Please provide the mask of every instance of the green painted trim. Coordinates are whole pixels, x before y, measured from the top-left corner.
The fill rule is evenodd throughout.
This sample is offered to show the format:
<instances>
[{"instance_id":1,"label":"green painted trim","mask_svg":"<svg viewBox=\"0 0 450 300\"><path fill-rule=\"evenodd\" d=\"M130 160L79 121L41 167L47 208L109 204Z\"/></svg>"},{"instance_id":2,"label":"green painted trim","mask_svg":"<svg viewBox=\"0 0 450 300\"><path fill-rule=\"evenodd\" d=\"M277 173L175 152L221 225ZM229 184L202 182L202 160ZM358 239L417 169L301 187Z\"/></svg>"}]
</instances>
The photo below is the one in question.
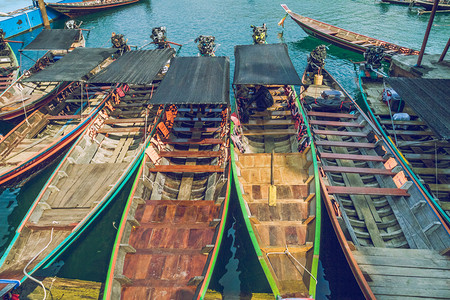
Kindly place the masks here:
<instances>
[{"instance_id":1,"label":"green painted trim","mask_svg":"<svg viewBox=\"0 0 450 300\"><path fill-rule=\"evenodd\" d=\"M139 181L141 172L144 167L144 160L141 160L138 173L137 173L132 186L131 191L132 191L128 196L125 208L122 214L121 219L119 227L123 233L124 225L127 221L130 206L133 200L132 198L133 192L136 188ZM113 281L114 270L112 267L114 260L116 252L118 252L120 243L119 236L119 232L117 232L113 246L112 252L109 265L105 283L105 288L109 287L110 281ZM103 299L107 299L107 293L103 292Z\"/></svg>"},{"instance_id":2,"label":"green painted trim","mask_svg":"<svg viewBox=\"0 0 450 300\"><path fill-rule=\"evenodd\" d=\"M231 195L231 168L230 168L228 177L227 190L227 196L223 207L223 211L222 218L217 238L216 244L214 250L213 257L212 257L208 272L200 291L199 299L203 300L207 291L217 260L223 238L223 234L225 230L225 227L228 214L229 202Z\"/></svg>"},{"instance_id":3,"label":"green painted trim","mask_svg":"<svg viewBox=\"0 0 450 300\"><path fill-rule=\"evenodd\" d=\"M232 167L232 176L237 192L240 206L245 224L255 251L259 261L268 281L274 295L276 297L280 295L280 293L273 277L262 255L262 253L256 238L255 234L251 225L242 194L237 176L235 161L235 156L234 147L233 143L230 143L230 148ZM234 125L232 122L231 132L233 132Z\"/></svg>"},{"instance_id":4,"label":"green painted trim","mask_svg":"<svg viewBox=\"0 0 450 300\"><path fill-rule=\"evenodd\" d=\"M391 151L395 154L397 159L401 161L402 165L407 171L414 180L415 184L422 192L428 199L432 204L438 211L441 216L450 224L450 218L436 201L434 198L422 184L416 175L410 167L409 162L406 160L401 152L395 145L385 132L375 116L367 100L367 96L362 86L362 77L361 72L358 75L359 85L363 100L367 110L369 112L370 116L375 123L380 132L385 140L387 145L391 148Z\"/></svg>"},{"instance_id":5,"label":"green painted trim","mask_svg":"<svg viewBox=\"0 0 450 300\"><path fill-rule=\"evenodd\" d=\"M308 118L304 109L299 100L299 98L296 94L296 103L304 121L306 126L308 136L311 142L310 145L311 149L310 149L313 160L314 173L315 195L316 212L315 223L315 229L313 251L313 257L312 266L310 271L312 275L317 279L310 278L309 292L312 298L316 298L316 292L319 257L320 253L321 226L321 189L317 158L313 135L308 121ZM292 87L293 91L295 92L294 88Z\"/></svg>"}]
</instances>

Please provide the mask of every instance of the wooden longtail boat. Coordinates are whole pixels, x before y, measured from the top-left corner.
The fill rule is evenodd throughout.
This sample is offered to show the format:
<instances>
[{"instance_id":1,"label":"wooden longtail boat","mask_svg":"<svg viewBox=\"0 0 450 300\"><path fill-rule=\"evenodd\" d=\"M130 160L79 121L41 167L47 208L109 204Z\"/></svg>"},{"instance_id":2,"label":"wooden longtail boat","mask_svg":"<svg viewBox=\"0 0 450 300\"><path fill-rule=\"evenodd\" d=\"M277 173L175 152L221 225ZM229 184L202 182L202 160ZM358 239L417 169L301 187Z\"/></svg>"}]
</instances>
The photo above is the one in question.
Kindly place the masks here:
<instances>
[{"instance_id":1,"label":"wooden longtail boat","mask_svg":"<svg viewBox=\"0 0 450 300\"><path fill-rule=\"evenodd\" d=\"M224 57L181 57L173 59L168 72L150 103L163 105L164 114L142 161L122 217L111 259L103 299L203 299L210 281L224 232L230 193L229 142L229 59ZM202 77L191 77L201 72Z\"/></svg>"},{"instance_id":2,"label":"wooden longtail boat","mask_svg":"<svg viewBox=\"0 0 450 300\"><path fill-rule=\"evenodd\" d=\"M153 107L147 108L145 104L150 99L163 76L161 72L167 61L173 54L174 50L152 50L157 52L148 51L149 64L140 64L145 71L147 83L139 85L130 83L120 87L113 99L113 104L107 103L73 145L56 168L48 180L19 226L11 243L0 260L0 278L24 281L22 270L26 269L30 275L40 268L46 268L73 243L114 198L133 174L143 157L145 148L149 144L151 135L155 128L151 127L152 122L158 120L160 116ZM134 69L121 69L124 74L135 74ZM114 68L113 64L118 63L125 54L108 67ZM1 295L12 287L8 285L0 294ZM162 51L164 55L157 55Z\"/></svg>"},{"instance_id":3,"label":"wooden longtail boat","mask_svg":"<svg viewBox=\"0 0 450 300\"><path fill-rule=\"evenodd\" d=\"M301 81L292 64L285 44L261 44L235 47L236 64L233 85L235 89L236 104L240 121L234 118L231 152L233 175L243 216L256 254L275 297L315 297L317 272L320 244L321 207L320 202L320 185L314 147L303 149L298 138L298 131L304 129L298 109L298 98L293 88L294 85L300 85ZM246 108L247 97L240 94L242 86L251 86L255 84L267 86L274 99L274 104L266 110L258 111L253 107ZM250 113L249 119L245 120L245 110ZM306 127L307 135L312 135Z\"/></svg>"},{"instance_id":4,"label":"wooden longtail boat","mask_svg":"<svg viewBox=\"0 0 450 300\"><path fill-rule=\"evenodd\" d=\"M448 281L450 277L450 261L449 256L450 238L448 226L440 220L433 208L424 199L419 189L409 181L404 182L398 168L393 167L398 163L391 154L389 145L378 132L376 128L334 78L323 68L323 84L312 84L315 73L309 67L302 78L306 88L302 87L302 108L308 116L321 164L321 183L325 198L325 204L333 226L350 267L366 299L409 299L414 298L439 299L448 297ZM339 98L330 97L324 100L324 92L329 95L340 95Z\"/></svg>"},{"instance_id":5,"label":"wooden longtail boat","mask_svg":"<svg viewBox=\"0 0 450 300\"><path fill-rule=\"evenodd\" d=\"M0 36L0 44L4 43L0 47L0 94L12 84L17 78L19 74L19 66L17 58L14 52L10 46L8 42L5 42Z\"/></svg>"},{"instance_id":6,"label":"wooden longtail boat","mask_svg":"<svg viewBox=\"0 0 450 300\"><path fill-rule=\"evenodd\" d=\"M431 126L435 120L445 127L450 117L448 113L449 102L447 96L442 97L442 92L449 88L449 81L443 80L412 79L406 78L389 78L366 69L364 65L361 65L359 75L359 83L365 106L372 119L382 133L390 137L390 143L403 157L408 176L420 186L426 195L434 204L444 219L450 224L450 159L449 155L450 147L449 136L442 136L437 129ZM391 97L392 103L389 107L383 100L383 94L396 92L390 84L392 80L404 92L394 101ZM403 86L412 93L405 93ZM404 120L398 120L397 116L403 116ZM422 114L428 110L429 114Z\"/></svg>"},{"instance_id":7,"label":"wooden longtail boat","mask_svg":"<svg viewBox=\"0 0 450 300\"><path fill-rule=\"evenodd\" d=\"M41 37L46 38L54 32L58 34L58 38L62 34L69 36L75 36L73 40L69 41L68 47L64 49L59 48L54 50L50 50L40 58L36 62L30 69L26 71L12 84L0 94L0 120L4 120L18 122L25 116L35 110L48 103L58 95L70 82L26 82L27 78L47 68L52 65L68 52L76 48L85 46L85 40L81 30L73 30L61 29L59 30L44 30L35 38L41 40ZM40 50L52 49L51 43L47 42L46 46L37 48ZM24 50L28 50L26 47Z\"/></svg>"},{"instance_id":8,"label":"wooden longtail boat","mask_svg":"<svg viewBox=\"0 0 450 300\"><path fill-rule=\"evenodd\" d=\"M427 11L431 11L432 10L434 5L434 1L418 0L414 0L415 5L421 6L425 8ZM437 10L443 10L450 11L450 2L446 0L440 0L438 4Z\"/></svg>"},{"instance_id":9,"label":"wooden longtail boat","mask_svg":"<svg viewBox=\"0 0 450 300\"><path fill-rule=\"evenodd\" d=\"M281 4L283 8L290 17L308 34L341 47L363 54L369 46L379 46L385 48L385 59L389 60L391 56L395 54L412 55L418 55L419 51L404 47L398 45L373 38L353 32L307 17L305 17L293 12L284 4Z\"/></svg>"},{"instance_id":10,"label":"wooden longtail boat","mask_svg":"<svg viewBox=\"0 0 450 300\"><path fill-rule=\"evenodd\" d=\"M64 3L47 3L46 5L51 8L71 18L75 18L83 15L97 12L121 6L128 5L137 2L141 0L85 0L87 1Z\"/></svg>"},{"instance_id":11,"label":"wooden longtail boat","mask_svg":"<svg viewBox=\"0 0 450 300\"><path fill-rule=\"evenodd\" d=\"M381 2L385 3L396 4L403 5L407 5L407 6L411 5L416 1L412 0L381 0Z\"/></svg>"}]
</instances>

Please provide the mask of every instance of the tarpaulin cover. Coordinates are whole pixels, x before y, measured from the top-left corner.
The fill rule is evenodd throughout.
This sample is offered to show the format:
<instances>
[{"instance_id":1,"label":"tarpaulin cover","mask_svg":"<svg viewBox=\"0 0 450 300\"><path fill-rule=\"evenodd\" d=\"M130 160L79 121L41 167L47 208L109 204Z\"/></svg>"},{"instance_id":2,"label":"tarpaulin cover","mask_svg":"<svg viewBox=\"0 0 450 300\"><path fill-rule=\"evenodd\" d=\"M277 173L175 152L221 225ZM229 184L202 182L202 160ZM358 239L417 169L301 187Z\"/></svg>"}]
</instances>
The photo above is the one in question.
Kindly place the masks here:
<instances>
[{"instance_id":1,"label":"tarpaulin cover","mask_svg":"<svg viewBox=\"0 0 450 300\"><path fill-rule=\"evenodd\" d=\"M43 29L33 41L24 48L24 50L68 50L75 41L79 38L80 34L80 30L76 29Z\"/></svg>"},{"instance_id":2,"label":"tarpaulin cover","mask_svg":"<svg viewBox=\"0 0 450 300\"><path fill-rule=\"evenodd\" d=\"M448 140L450 139L450 79L437 79L409 78L400 77L398 78L387 78L387 81L392 88L398 93L402 100L418 114L425 123L441 138Z\"/></svg>"},{"instance_id":3,"label":"tarpaulin cover","mask_svg":"<svg viewBox=\"0 0 450 300\"><path fill-rule=\"evenodd\" d=\"M287 44L278 44L239 45L235 47L235 67L233 84L255 84L266 85L270 84L283 85L301 85L301 81L290 59L288 52Z\"/></svg>"},{"instance_id":4,"label":"tarpaulin cover","mask_svg":"<svg viewBox=\"0 0 450 300\"><path fill-rule=\"evenodd\" d=\"M175 50L172 48L169 49L151 50L139 50L126 52L120 57L106 68L94 76L89 79L89 82L94 83L117 83L140 84L150 84L161 69L174 54Z\"/></svg>"},{"instance_id":5,"label":"tarpaulin cover","mask_svg":"<svg viewBox=\"0 0 450 300\"><path fill-rule=\"evenodd\" d=\"M176 57L172 60L168 71L150 102L152 104L225 104L229 102L230 76L230 65L228 57L205 57L200 56L196 57Z\"/></svg>"},{"instance_id":6,"label":"tarpaulin cover","mask_svg":"<svg viewBox=\"0 0 450 300\"><path fill-rule=\"evenodd\" d=\"M77 48L67 54L54 64L37 73L32 75L23 81L33 82L78 81L85 80L90 71L96 67L106 59L116 53L117 49L109 48Z\"/></svg>"}]
</instances>

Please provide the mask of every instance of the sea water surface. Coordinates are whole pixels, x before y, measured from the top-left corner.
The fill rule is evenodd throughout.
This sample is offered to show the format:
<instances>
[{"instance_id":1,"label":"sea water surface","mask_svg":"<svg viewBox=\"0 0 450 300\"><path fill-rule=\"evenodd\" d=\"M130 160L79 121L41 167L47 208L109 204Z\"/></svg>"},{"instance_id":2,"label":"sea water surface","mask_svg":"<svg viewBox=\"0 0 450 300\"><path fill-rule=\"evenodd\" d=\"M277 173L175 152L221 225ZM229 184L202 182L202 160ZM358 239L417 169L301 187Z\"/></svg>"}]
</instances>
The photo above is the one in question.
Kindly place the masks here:
<instances>
[{"instance_id":1,"label":"sea water surface","mask_svg":"<svg viewBox=\"0 0 450 300\"><path fill-rule=\"evenodd\" d=\"M252 44L250 25L261 26L264 22L268 28L267 43L285 42L288 46L290 56L298 73L302 74L306 64L306 57L317 45L324 44L329 45L326 68L354 97L359 97L355 77L354 62L363 60L362 56L308 36L288 16L283 27L276 25L285 14L279 4L284 3L294 12L356 32L411 48L420 49L429 16L410 12L407 7L381 3L371 0L304 0L279 2L267 0L189 0L142 0L135 4L78 18L83 28L91 30L86 34L88 47L110 47L111 32L124 34L129 44L139 47L149 43L152 27L166 26L168 40L182 44L179 56L194 56L198 51L194 39L200 35L214 35L219 46L215 55L230 57L232 75L234 68L234 45ZM213 288L222 292L227 299L240 299L253 292L268 292L269 290L241 222L242 217L236 205L231 205L225 238L220 254L220 259L211 284ZM58 276L99 281L104 281L106 274L112 245L129 186L114 201L89 232L84 233L51 268L53 273L59 270ZM324 212L321 259L318 299L359 299L361 295L352 277L330 225ZM0 190L0 255L4 252L18 225L54 168L54 163L45 171L32 179L21 188ZM450 34L450 14L437 14L430 35L426 50L429 54L441 54ZM21 56L22 65L27 69L42 53L28 52ZM29 43L39 33L39 29L14 38ZM0 133L5 134L13 126L4 122L0 127ZM66 18L51 24L55 28L63 28ZM15 51L19 49L19 44L12 44ZM234 194L232 202L237 200Z\"/></svg>"}]
</instances>

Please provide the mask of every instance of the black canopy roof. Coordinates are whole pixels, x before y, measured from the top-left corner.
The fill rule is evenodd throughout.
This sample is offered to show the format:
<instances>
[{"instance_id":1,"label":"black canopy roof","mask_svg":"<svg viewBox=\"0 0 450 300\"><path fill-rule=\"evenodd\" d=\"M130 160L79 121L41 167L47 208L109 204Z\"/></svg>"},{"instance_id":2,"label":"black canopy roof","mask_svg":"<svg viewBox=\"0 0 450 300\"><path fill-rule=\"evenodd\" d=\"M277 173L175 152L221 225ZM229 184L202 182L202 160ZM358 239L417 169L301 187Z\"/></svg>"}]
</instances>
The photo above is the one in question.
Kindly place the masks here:
<instances>
[{"instance_id":1,"label":"black canopy roof","mask_svg":"<svg viewBox=\"0 0 450 300\"><path fill-rule=\"evenodd\" d=\"M291 85L301 85L301 81L290 59L288 52L287 44L278 44L239 45L235 47L235 59L236 63L235 67L233 84L257 84L266 85L270 84Z\"/></svg>"},{"instance_id":2,"label":"black canopy roof","mask_svg":"<svg viewBox=\"0 0 450 300\"><path fill-rule=\"evenodd\" d=\"M75 48L73 51L67 54L54 64L37 73L32 75L28 78L24 79L24 81L32 82L73 81L78 81L85 80L90 71L96 67L107 58L116 53L117 49L109 48Z\"/></svg>"},{"instance_id":3,"label":"black canopy roof","mask_svg":"<svg viewBox=\"0 0 450 300\"><path fill-rule=\"evenodd\" d=\"M126 52L124 55L120 57L106 68L89 79L88 82L95 83L117 83L140 84L150 84L161 69L171 57L173 57L175 50L171 47L170 49L150 50L139 50Z\"/></svg>"},{"instance_id":4,"label":"black canopy roof","mask_svg":"<svg viewBox=\"0 0 450 300\"><path fill-rule=\"evenodd\" d=\"M229 57L205 57L199 56L197 57L175 57L172 61L168 71L150 102L153 104L220 104L229 102L230 68Z\"/></svg>"},{"instance_id":5,"label":"black canopy roof","mask_svg":"<svg viewBox=\"0 0 450 300\"><path fill-rule=\"evenodd\" d=\"M431 128L440 138L450 140L450 79L438 79L408 78L400 77L398 78L387 78L387 81L391 86L408 105L410 107L420 116L422 120L428 124Z\"/></svg>"},{"instance_id":6,"label":"black canopy roof","mask_svg":"<svg viewBox=\"0 0 450 300\"><path fill-rule=\"evenodd\" d=\"M24 50L68 50L75 41L79 38L80 34L80 29L43 29L33 41L24 48Z\"/></svg>"}]
</instances>

